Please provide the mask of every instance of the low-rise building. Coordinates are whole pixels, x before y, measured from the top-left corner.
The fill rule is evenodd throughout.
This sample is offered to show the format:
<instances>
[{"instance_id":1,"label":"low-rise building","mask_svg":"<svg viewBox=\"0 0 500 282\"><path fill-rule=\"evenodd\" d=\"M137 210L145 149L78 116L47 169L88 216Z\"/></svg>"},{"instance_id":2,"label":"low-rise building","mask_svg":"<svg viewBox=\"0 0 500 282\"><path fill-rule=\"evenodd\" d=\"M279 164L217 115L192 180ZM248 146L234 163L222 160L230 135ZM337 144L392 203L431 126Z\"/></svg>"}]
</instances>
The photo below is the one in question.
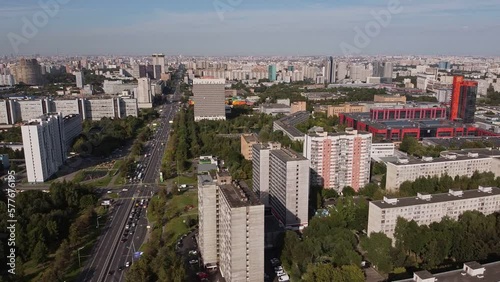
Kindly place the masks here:
<instances>
[{"instance_id":1,"label":"low-rise building","mask_svg":"<svg viewBox=\"0 0 500 282\"><path fill-rule=\"evenodd\" d=\"M368 108L364 105L352 104L344 104L342 105L328 105L327 109L327 113L328 117L337 116L341 113L351 113L366 112Z\"/></svg>"},{"instance_id":2,"label":"low-rise building","mask_svg":"<svg viewBox=\"0 0 500 282\"><path fill-rule=\"evenodd\" d=\"M384 103L389 102L397 102L406 103L406 96L388 95L375 95L374 98L374 102Z\"/></svg>"},{"instance_id":3,"label":"low-rise building","mask_svg":"<svg viewBox=\"0 0 500 282\"><path fill-rule=\"evenodd\" d=\"M406 181L413 181L421 177L443 176L445 174L452 177L459 176L464 176L471 177L476 171L481 172L493 172L496 176L500 176L500 159L492 156L469 152L465 154L454 153L450 153L438 158L426 157L421 159L409 158L403 158L383 159L386 163L387 167L386 182L386 190L391 191L397 191L402 183Z\"/></svg>"},{"instance_id":4,"label":"low-rise building","mask_svg":"<svg viewBox=\"0 0 500 282\"><path fill-rule=\"evenodd\" d=\"M500 261L490 263L482 264L475 261L464 263L462 268L458 270L454 270L438 273L431 274L429 271L419 271L414 273L413 278L409 279L399 280L396 282L455 282L459 281L461 282L484 281L498 281L498 277L500 277Z\"/></svg>"},{"instance_id":5,"label":"low-rise building","mask_svg":"<svg viewBox=\"0 0 500 282\"><path fill-rule=\"evenodd\" d=\"M388 142L386 143L372 143L371 146L371 158L377 161L380 161L380 158L387 157L391 157L395 155L395 144L393 143Z\"/></svg>"},{"instance_id":6,"label":"low-rise building","mask_svg":"<svg viewBox=\"0 0 500 282\"><path fill-rule=\"evenodd\" d=\"M369 202L368 230L367 228L368 235L374 232L379 232L383 233L393 240L398 217L404 218L409 221L414 221L419 225L428 225L434 222L439 222L445 217L457 220L460 215L467 211L478 211L486 215L491 214L500 210L500 188L494 187L480 187L476 190L460 191L455 191L450 189L448 193L436 194L432 195L419 193L416 197L394 198L384 197L383 200Z\"/></svg>"},{"instance_id":7,"label":"low-rise building","mask_svg":"<svg viewBox=\"0 0 500 282\"><path fill-rule=\"evenodd\" d=\"M273 131L281 131L285 135L289 137L293 141L303 141L305 134L295 127L299 124L308 121L310 115L309 112L297 112L273 122Z\"/></svg>"}]
</instances>

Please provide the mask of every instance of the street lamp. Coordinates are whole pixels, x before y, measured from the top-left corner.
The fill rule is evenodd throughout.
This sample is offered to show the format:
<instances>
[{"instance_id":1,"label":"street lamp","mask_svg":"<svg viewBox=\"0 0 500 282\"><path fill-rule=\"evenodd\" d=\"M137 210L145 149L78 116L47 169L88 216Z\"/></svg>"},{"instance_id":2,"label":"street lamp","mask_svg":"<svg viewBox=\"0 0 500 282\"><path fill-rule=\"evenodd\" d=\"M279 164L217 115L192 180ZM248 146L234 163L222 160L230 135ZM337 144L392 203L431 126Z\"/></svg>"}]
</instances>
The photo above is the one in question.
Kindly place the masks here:
<instances>
[{"instance_id":1,"label":"street lamp","mask_svg":"<svg viewBox=\"0 0 500 282\"><path fill-rule=\"evenodd\" d=\"M81 267L80 251L81 250L85 247L82 247L77 249L78 255L79 267Z\"/></svg>"},{"instance_id":2,"label":"street lamp","mask_svg":"<svg viewBox=\"0 0 500 282\"><path fill-rule=\"evenodd\" d=\"M98 216L96 219L96 228L99 228L99 218L103 217L102 216Z\"/></svg>"}]
</instances>

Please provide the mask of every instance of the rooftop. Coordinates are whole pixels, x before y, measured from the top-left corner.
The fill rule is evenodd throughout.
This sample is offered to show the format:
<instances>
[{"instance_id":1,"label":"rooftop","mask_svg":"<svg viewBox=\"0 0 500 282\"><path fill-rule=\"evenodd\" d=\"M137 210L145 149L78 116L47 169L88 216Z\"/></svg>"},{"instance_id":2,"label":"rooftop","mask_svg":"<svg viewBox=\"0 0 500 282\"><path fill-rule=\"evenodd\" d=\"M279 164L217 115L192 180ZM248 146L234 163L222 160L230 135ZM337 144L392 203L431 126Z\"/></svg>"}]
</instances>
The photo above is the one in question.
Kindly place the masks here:
<instances>
[{"instance_id":1,"label":"rooftop","mask_svg":"<svg viewBox=\"0 0 500 282\"><path fill-rule=\"evenodd\" d=\"M386 198L383 200L369 202L382 209L395 208L405 207L424 204L428 204L445 202L458 200L469 199L473 199L492 196L493 195L500 195L500 188L496 187L480 187L480 189L463 191L452 191L451 189L449 193L445 193L429 195L424 195L411 197L392 199Z\"/></svg>"},{"instance_id":2,"label":"rooftop","mask_svg":"<svg viewBox=\"0 0 500 282\"><path fill-rule=\"evenodd\" d=\"M247 143L255 143L259 142L258 136L254 133L250 134L244 134L242 135L244 139Z\"/></svg>"},{"instance_id":3,"label":"rooftop","mask_svg":"<svg viewBox=\"0 0 500 282\"><path fill-rule=\"evenodd\" d=\"M252 191L245 185L239 185L241 184L236 182L232 184L221 185L220 190L232 208L235 208L251 206L262 205L262 204Z\"/></svg>"},{"instance_id":4,"label":"rooftop","mask_svg":"<svg viewBox=\"0 0 500 282\"><path fill-rule=\"evenodd\" d=\"M412 157L401 159L391 157L383 158L381 159L388 164L390 164L397 166L401 166L416 165L434 163L451 162L468 160L473 159L485 159L497 156L495 155L485 155L471 152L470 155L464 154L457 154L449 153L438 158L426 157L419 159Z\"/></svg>"},{"instance_id":5,"label":"rooftop","mask_svg":"<svg viewBox=\"0 0 500 282\"><path fill-rule=\"evenodd\" d=\"M279 150L274 150L270 153L273 154L281 160L285 162L294 161L299 161L308 160L303 155L299 154L294 151L293 151L289 149L283 148Z\"/></svg>"},{"instance_id":6,"label":"rooftop","mask_svg":"<svg viewBox=\"0 0 500 282\"><path fill-rule=\"evenodd\" d=\"M281 127L284 130L291 135L295 137L303 137L305 134L299 130L295 127L288 124L279 120L275 121L274 122L274 123Z\"/></svg>"},{"instance_id":7,"label":"rooftop","mask_svg":"<svg viewBox=\"0 0 500 282\"><path fill-rule=\"evenodd\" d=\"M198 176L198 183L201 183L203 185L215 185L215 182L211 175L207 174L201 174L199 175Z\"/></svg>"},{"instance_id":8,"label":"rooftop","mask_svg":"<svg viewBox=\"0 0 500 282\"><path fill-rule=\"evenodd\" d=\"M472 262L472 264L477 266L484 267L485 271L482 278L477 277L464 274L463 270L461 269L431 275L431 277L437 278L437 282L454 282L458 281L463 282L475 282L479 281L490 282L495 282L499 281L500 273L500 262L487 263L482 265L476 262ZM414 282L414 279L406 279L405 280L401 280L398 282ZM465 263L468 265L471 263Z\"/></svg>"}]
</instances>

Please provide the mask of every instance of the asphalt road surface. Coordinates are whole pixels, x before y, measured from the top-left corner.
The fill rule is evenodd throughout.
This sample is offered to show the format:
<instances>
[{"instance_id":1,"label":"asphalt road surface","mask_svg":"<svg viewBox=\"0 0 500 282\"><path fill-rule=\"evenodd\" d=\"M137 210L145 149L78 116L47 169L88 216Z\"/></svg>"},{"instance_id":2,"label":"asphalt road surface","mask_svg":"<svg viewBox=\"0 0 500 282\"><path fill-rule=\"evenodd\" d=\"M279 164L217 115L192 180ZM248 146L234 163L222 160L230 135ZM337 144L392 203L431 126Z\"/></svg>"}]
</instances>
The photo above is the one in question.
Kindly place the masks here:
<instances>
[{"instance_id":1,"label":"asphalt road surface","mask_svg":"<svg viewBox=\"0 0 500 282\"><path fill-rule=\"evenodd\" d=\"M108 220L101 234L92 252L91 256L87 261L78 280L84 282L124 281L125 275L128 269L125 264L134 261L133 254L143 243L147 234L147 224L145 203L141 208L140 199L149 199L156 189L156 184L159 179L159 170L171 127L169 121L173 119L179 107L178 102L181 96L179 84L176 89L172 103L161 106L162 111L155 134L143 153L150 155L141 161L144 168L142 183L123 186L128 190L120 192L120 196L115 202ZM132 211L136 211L130 220Z\"/></svg>"}]
</instances>

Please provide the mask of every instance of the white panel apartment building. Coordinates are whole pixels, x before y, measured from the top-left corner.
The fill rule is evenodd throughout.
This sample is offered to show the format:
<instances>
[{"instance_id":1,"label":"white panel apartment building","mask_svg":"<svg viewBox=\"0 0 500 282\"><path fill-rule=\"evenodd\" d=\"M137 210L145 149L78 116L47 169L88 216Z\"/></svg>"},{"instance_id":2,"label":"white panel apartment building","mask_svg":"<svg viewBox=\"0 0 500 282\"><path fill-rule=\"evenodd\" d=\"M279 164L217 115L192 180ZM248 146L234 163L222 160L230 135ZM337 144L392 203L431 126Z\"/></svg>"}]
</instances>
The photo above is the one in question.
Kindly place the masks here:
<instances>
[{"instance_id":1,"label":"white panel apartment building","mask_svg":"<svg viewBox=\"0 0 500 282\"><path fill-rule=\"evenodd\" d=\"M199 79L195 78L193 81L193 91L194 111L195 121L206 120L226 120L225 101L225 79Z\"/></svg>"},{"instance_id":2,"label":"white panel apartment building","mask_svg":"<svg viewBox=\"0 0 500 282\"><path fill-rule=\"evenodd\" d=\"M406 181L413 181L421 177L436 176L440 177L446 174L452 177L459 176L466 176L471 177L475 171L481 172L493 172L496 176L500 176L500 159L491 156L481 155L477 153L469 153L465 155L449 154L439 158L434 159L430 157L425 157L421 159L400 159L386 162L387 167L386 182L386 190L391 191L397 191L402 183Z\"/></svg>"},{"instance_id":3,"label":"white panel apartment building","mask_svg":"<svg viewBox=\"0 0 500 282\"><path fill-rule=\"evenodd\" d=\"M136 92L136 97L139 109L140 108L152 108L153 99L153 95L151 85L151 80L148 78L139 78L138 80L138 84Z\"/></svg>"},{"instance_id":4,"label":"white panel apartment building","mask_svg":"<svg viewBox=\"0 0 500 282\"><path fill-rule=\"evenodd\" d=\"M21 127L28 182L32 183L39 182L43 182L58 171L59 167L63 164L65 159L64 126L63 118L61 114L54 114L31 120L30 122Z\"/></svg>"},{"instance_id":5,"label":"white panel apartment building","mask_svg":"<svg viewBox=\"0 0 500 282\"><path fill-rule=\"evenodd\" d=\"M288 149L270 150L269 173L269 203L273 213L287 229L301 230L308 226L308 212L310 171L309 164L309 160L293 151Z\"/></svg>"},{"instance_id":6,"label":"white panel apartment building","mask_svg":"<svg viewBox=\"0 0 500 282\"><path fill-rule=\"evenodd\" d=\"M17 108L18 112L16 112L20 118L20 120L25 121L26 121L37 118L48 112L45 105L46 101L47 100L41 99L37 100L27 100L17 101Z\"/></svg>"},{"instance_id":7,"label":"white panel apartment building","mask_svg":"<svg viewBox=\"0 0 500 282\"><path fill-rule=\"evenodd\" d=\"M460 191L451 190L447 193L431 195L418 194L418 196L397 199L384 197L384 200L370 202L369 206L368 229L368 234L375 232L381 232L393 239L398 217L401 217L409 221L413 220L420 225L428 225L432 223L441 221L443 217L448 217L452 219L457 220L460 215L467 211L478 211L486 215L491 214L500 210L500 188L494 187L480 187L476 190Z\"/></svg>"},{"instance_id":8,"label":"white panel apartment building","mask_svg":"<svg viewBox=\"0 0 500 282\"><path fill-rule=\"evenodd\" d=\"M252 187L254 191L259 197L261 201L264 205L269 206L269 186L270 172L269 168L270 162L270 154L271 150L281 149L281 144L274 142L270 142L268 143L256 144L252 146Z\"/></svg>"},{"instance_id":9,"label":"white panel apartment building","mask_svg":"<svg viewBox=\"0 0 500 282\"><path fill-rule=\"evenodd\" d=\"M231 183L231 177L225 172L218 172L217 175L198 175L199 227L199 249L205 266L218 264L222 275L227 282L251 281L260 282L264 281L264 206L248 188Z\"/></svg>"},{"instance_id":10,"label":"white panel apartment building","mask_svg":"<svg viewBox=\"0 0 500 282\"><path fill-rule=\"evenodd\" d=\"M335 189L340 192L344 187L349 186L353 188L357 191L369 183L370 175L371 149L372 137L371 133L359 132L355 130L349 129L344 133L332 133L324 132L320 127L314 132L309 132L305 137L303 155L310 160L310 166L312 170L311 177L311 185L316 185L324 187L328 189Z\"/></svg>"}]
</instances>

